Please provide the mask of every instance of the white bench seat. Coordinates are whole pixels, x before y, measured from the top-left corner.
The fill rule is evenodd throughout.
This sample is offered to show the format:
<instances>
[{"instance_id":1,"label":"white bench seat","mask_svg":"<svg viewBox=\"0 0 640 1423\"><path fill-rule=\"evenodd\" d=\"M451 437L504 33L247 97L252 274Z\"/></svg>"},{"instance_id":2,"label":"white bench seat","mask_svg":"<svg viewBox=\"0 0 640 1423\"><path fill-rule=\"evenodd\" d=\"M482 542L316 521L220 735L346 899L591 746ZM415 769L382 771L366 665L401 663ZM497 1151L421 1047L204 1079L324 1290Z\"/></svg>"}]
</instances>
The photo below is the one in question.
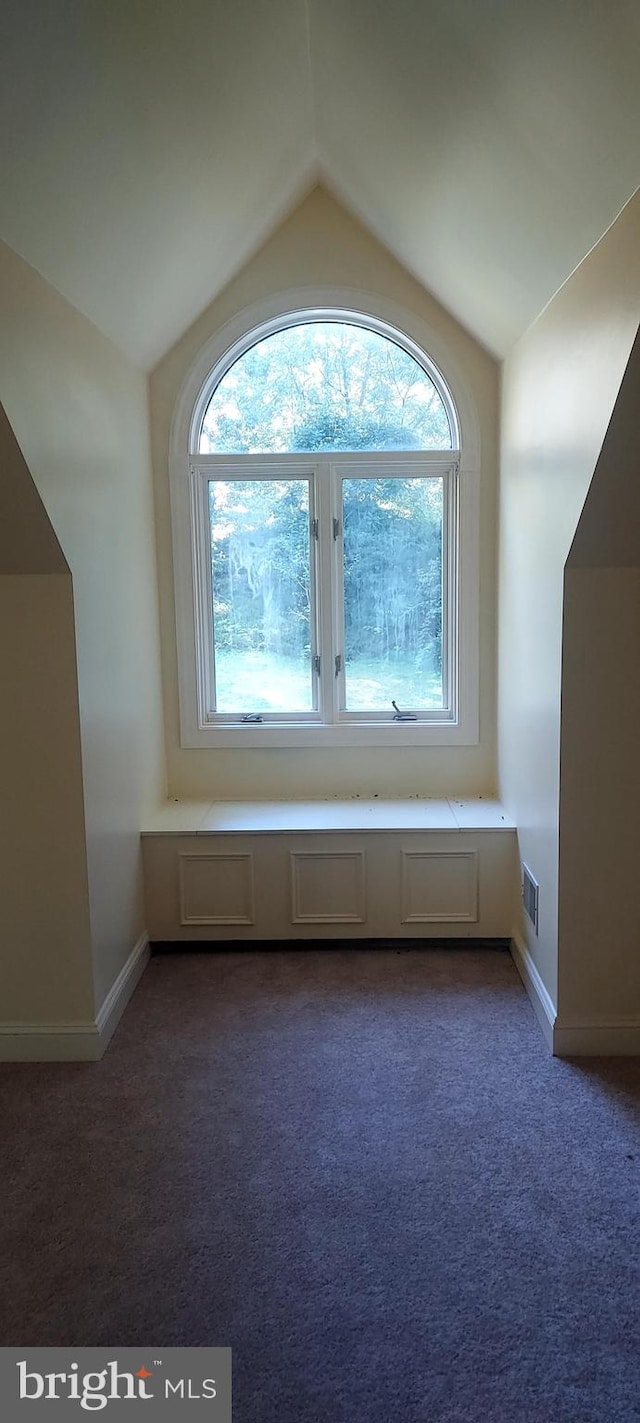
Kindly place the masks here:
<instances>
[{"instance_id":1,"label":"white bench seat","mask_svg":"<svg viewBox=\"0 0 640 1423\"><path fill-rule=\"evenodd\" d=\"M514 824L498 801L491 799L435 799L417 797L394 800L355 798L345 800L221 802L169 800L145 821L142 836L174 835L261 834L292 832L401 831L477 832L502 830L514 833Z\"/></svg>"},{"instance_id":2,"label":"white bench seat","mask_svg":"<svg viewBox=\"0 0 640 1423\"><path fill-rule=\"evenodd\" d=\"M515 826L495 799L357 798L346 800L223 802L169 800L146 821L142 834L148 928L152 941L278 941L310 939L471 938L509 938L512 929L517 870Z\"/></svg>"}]
</instances>

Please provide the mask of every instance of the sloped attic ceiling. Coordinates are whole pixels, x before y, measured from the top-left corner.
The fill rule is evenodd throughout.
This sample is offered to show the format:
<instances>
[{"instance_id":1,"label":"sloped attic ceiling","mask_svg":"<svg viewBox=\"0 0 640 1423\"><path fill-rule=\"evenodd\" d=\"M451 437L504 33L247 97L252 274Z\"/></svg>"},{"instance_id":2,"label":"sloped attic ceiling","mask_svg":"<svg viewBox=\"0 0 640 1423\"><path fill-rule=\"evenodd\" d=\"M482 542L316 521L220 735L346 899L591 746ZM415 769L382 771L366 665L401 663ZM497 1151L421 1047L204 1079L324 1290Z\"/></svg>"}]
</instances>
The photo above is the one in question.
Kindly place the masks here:
<instances>
[{"instance_id":1,"label":"sloped attic ceiling","mask_svg":"<svg viewBox=\"0 0 640 1423\"><path fill-rule=\"evenodd\" d=\"M137 362L150 367L211 300L318 174L434 294L494 353L503 355L610 224L638 185L640 168L640 8L634 0L458 0L70 0L4 0L0 49L0 235Z\"/></svg>"}]
</instances>

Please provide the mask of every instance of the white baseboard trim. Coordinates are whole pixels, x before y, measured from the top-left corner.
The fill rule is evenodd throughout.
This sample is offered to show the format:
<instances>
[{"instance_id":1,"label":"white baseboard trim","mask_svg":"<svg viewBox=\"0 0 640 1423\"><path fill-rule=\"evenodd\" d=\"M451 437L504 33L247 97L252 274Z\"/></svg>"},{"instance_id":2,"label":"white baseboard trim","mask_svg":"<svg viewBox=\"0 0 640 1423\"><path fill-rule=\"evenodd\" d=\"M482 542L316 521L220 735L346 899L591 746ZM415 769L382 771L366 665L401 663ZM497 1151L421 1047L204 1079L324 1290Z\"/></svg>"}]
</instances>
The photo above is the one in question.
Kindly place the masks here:
<instances>
[{"instance_id":1,"label":"white baseboard trim","mask_svg":"<svg viewBox=\"0 0 640 1423\"><path fill-rule=\"evenodd\" d=\"M555 1052L555 1036L556 1010L552 999L545 986L528 948L518 933L514 932L511 939L511 952L514 962L533 1007L546 1041L551 1051Z\"/></svg>"},{"instance_id":2,"label":"white baseboard trim","mask_svg":"<svg viewBox=\"0 0 640 1423\"><path fill-rule=\"evenodd\" d=\"M554 1031L554 1055L561 1057L588 1056L640 1056L640 1017L622 1017L616 1020L593 1020L589 1022L574 1023L557 1020Z\"/></svg>"},{"instance_id":3,"label":"white baseboard trim","mask_svg":"<svg viewBox=\"0 0 640 1423\"><path fill-rule=\"evenodd\" d=\"M144 931L131 952L98 1011L96 1019L96 1027L100 1037L103 1052L105 1051L125 1009L149 961L150 950L148 933Z\"/></svg>"},{"instance_id":4,"label":"white baseboard trim","mask_svg":"<svg viewBox=\"0 0 640 1423\"><path fill-rule=\"evenodd\" d=\"M64 1062L81 1061L96 1062L102 1055L103 1049L96 1023L0 1023L0 1062L46 1062L53 1061Z\"/></svg>"},{"instance_id":5,"label":"white baseboard trim","mask_svg":"<svg viewBox=\"0 0 640 1423\"><path fill-rule=\"evenodd\" d=\"M150 957L149 939L146 930L138 940L101 1006L94 1022L76 1023L0 1023L0 1062L68 1062L79 1061L96 1062L102 1057Z\"/></svg>"},{"instance_id":6,"label":"white baseboard trim","mask_svg":"<svg viewBox=\"0 0 640 1423\"><path fill-rule=\"evenodd\" d=\"M528 949L519 934L514 932L511 941L511 953L550 1049L556 1057L607 1056L640 1056L640 1017L636 1015L617 1018L597 1018L581 1022L563 1020L557 1016L554 1004L544 984Z\"/></svg>"}]
</instances>

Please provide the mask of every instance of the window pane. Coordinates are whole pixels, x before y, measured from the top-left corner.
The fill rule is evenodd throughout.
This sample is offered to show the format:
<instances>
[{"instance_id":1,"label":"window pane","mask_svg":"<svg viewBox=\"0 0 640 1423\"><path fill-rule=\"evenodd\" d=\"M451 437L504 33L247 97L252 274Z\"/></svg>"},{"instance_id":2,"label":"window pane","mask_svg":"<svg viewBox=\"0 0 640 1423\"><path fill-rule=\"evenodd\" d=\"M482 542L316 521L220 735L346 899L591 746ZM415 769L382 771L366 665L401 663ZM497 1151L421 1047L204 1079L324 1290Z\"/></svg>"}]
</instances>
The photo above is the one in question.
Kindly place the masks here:
<instances>
[{"instance_id":1,"label":"window pane","mask_svg":"<svg viewBox=\"0 0 640 1423\"><path fill-rule=\"evenodd\" d=\"M305 479L209 482L216 689L216 711L223 713L287 713L313 710L311 626L311 584L309 482Z\"/></svg>"},{"instance_id":2,"label":"window pane","mask_svg":"<svg viewBox=\"0 0 640 1423\"><path fill-rule=\"evenodd\" d=\"M374 331L350 323L317 321L301 324L264 338L238 359L217 386L205 414L200 439L200 453L207 453L416 450L452 448L452 437L445 406L433 382L415 359L394 341Z\"/></svg>"},{"instance_id":3,"label":"window pane","mask_svg":"<svg viewBox=\"0 0 640 1423\"><path fill-rule=\"evenodd\" d=\"M343 487L346 709L351 710L386 710L393 716L393 699L401 710L418 711L443 707L442 652L443 512L443 480L439 477L346 479Z\"/></svg>"}]
</instances>

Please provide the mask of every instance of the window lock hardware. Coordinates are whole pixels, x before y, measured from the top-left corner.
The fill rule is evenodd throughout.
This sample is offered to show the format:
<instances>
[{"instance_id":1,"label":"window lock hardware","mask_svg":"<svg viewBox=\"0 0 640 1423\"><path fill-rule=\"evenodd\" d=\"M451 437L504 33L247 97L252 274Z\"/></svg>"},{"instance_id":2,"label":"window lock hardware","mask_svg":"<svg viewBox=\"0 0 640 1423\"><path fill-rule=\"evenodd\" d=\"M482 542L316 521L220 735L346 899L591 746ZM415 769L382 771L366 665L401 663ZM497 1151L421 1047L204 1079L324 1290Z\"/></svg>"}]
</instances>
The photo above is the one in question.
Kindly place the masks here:
<instances>
[{"instance_id":1,"label":"window lock hardware","mask_svg":"<svg viewBox=\"0 0 640 1423\"><path fill-rule=\"evenodd\" d=\"M415 713L400 710L395 700L392 700L392 705L394 709L394 714L393 721L417 721L417 717Z\"/></svg>"},{"instance_id":2,"label":"window lock hardware","mask_svg":"<svg viewBox=\"0 0 640 1423\"><path fill-rule=\"evenodd\" d=\"M321 668L321 659L320 655L314 655L313 660L313 666L315 671L318 676L320 676Z\"/></svg>"},{"instance_id":3,"label":"window lock hardware","mask_svg":"<svg viewBox=\"0 0 640 1423\"><path fill-rule=\"evenodd\" d=\"M342 657L340 653L335 656L335 677L338 677L342 669Z\"/></svg>"},{"instance_id":4,"label":"window lock hardware","mask_svg":"<svg viewBox=\"0 0 640 1423\"><path fill-rule=\"evenodd\" d=\"M243 724L259 724L263 723L263 716L259 714L248 714L242 716L240 719Z\"/></svg>"},{"instance_id":5,"label":"window lock hardware","mask_svg":"<svg viewBox=\"0 0 640 1423\"><path fill-rule=\"evenodd\" d=\"M341 531L341 527L340 520L335 516L332 521L333 533L333 538L335 542L339 538Z\"/></svg>"},{"instance_id":6,"label":"window lock hardware","mask_svg":"<svg viewBox=\"0 0 640 1423\"><path fill-rule=\"evenodd\" d=\"M319 522L317 518L313 518L311 521L311 533L314 540L317 541L319 540Z\"/></svg>"}]
</instances>

